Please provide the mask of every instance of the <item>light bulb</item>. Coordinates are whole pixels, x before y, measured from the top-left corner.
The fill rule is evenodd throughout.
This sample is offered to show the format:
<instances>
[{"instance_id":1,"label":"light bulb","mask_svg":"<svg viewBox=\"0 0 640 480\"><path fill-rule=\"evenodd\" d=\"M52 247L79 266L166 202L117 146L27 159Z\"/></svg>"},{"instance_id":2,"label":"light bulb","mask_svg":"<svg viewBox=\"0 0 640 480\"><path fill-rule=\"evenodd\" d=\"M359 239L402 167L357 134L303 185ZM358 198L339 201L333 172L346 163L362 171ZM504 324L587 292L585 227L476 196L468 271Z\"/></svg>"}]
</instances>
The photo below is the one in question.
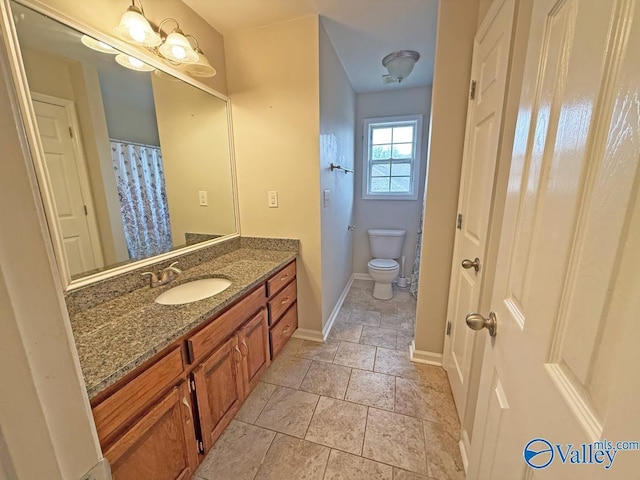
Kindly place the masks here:
<instances>
[{"instance_id":1,"label":"light bulb","mask_svg":"<svg viewBox=\"0 0 640 480\"><path fill-rule=\"evenodd\" d=\"M144 64L143 62L138 59L134 57L129 56L128 60L133 66L139 68L143 66Z\"/></svg>"},{"instance_id":2,"label":"light bulb","mask_svg":"<svg viewBox=\"0 0 640 480\"><path fill-rule=\"evenodd\" d=\"M174 45L171 48L171 52L174 57L181 60L185 58L186 56L186 50L182 46Z\"/></svg>"},{"instance_id":3,"label":"light bulb","mask_svg":"<svg viewBox=\"0 0 640 480\"><path fill-rule=\"evenodd\" d=\"M144 25L140 24L138 21L129 25L129 33L132 38L138 42L142 42L145 40L146 34Z\"/></svg>"}]
</instances>

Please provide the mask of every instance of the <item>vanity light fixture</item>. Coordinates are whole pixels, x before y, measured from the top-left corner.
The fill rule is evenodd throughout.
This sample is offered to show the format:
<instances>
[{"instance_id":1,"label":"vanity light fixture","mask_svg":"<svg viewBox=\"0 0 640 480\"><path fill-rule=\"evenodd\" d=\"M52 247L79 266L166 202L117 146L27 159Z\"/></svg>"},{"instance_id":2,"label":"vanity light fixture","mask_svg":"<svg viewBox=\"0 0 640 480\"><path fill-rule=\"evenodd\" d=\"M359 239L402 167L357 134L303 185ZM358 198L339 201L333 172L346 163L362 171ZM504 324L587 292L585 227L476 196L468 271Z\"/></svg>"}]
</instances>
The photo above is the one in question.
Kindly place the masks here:
<instances>
[{"instance_id":1,"label":"vanity light fixture","mask_svg":"<svg viewBox=\"0 0 640 480\"><path fill-rule=\"evenodd\" d=\"M180 28L178 23L175 19L169 18L162 21L159 26L159 31L162 32L162 28L165 23L171 21L176 22L176 28L165 38L163 43L159 46L158 50L159 54L170 62L175 62L179 64L188 64L197 62L199 58L197 52L195 52L184 33Z\"/></svg>"},{"instance_id":2,"label":"vanity light fixture","mask_svg":"<svg viewBox=\"0 0 640 480\"><path fill-rule=\"evenodd\" d=\"M120 52L107 44L94 38L87 35L82 35L81 40L82 43L89 48L102 53L113 54L117 54Z\"/></svg>"},{"instance_id":3,"label":"vanity light fixture","mask_svg":"<svg viewBox=\"0 0 640 480\"><path fill-rule=\"evenodd\" d=\"M119 53L121 54L116 55L115 59L117 63L126 68L137 71L145 72L149 72L155 70L154 68L135 57L123 53Z\"/></svg>"},{"instance_id":4,"label":"vanity light fixture","mask_svg":"<svg viewBox=\"0 0 640 480\"><path fill-rule=\"evenodd\" d=\"M385 84L392 83L402 83L412 71L416 62L420 59L420 55L417 51L409 50L401 50L389 54L384 57L381 64L390 72L386 75L383 75L383 81Z\"/></svg>"},{"instance_id":5,"label":"vanity light fixture","mask_svg":"<svg viewBox=\"0 0 640 480\"><path fill-rule=\"evenodd\" d=\"M158 47L162 42L162 38L152 27L144 15L141 2L139 8L135 4L135 0L132 0L132 5L129 6L126 12L122 15L120 23L113 31L121 39L133 44L145 47Z\"/></svg>"},{"instance_id":6,"label":"vanity light fixture","mask_svg":"<svg viewBox=\"0 0 640 480\"><path fill-rule=\"evenodd\" d=\"M215 76L217 72L210 64L203 51L199 47L197 39L192 35L186 35L187 39L192 39L195 43L194 51L198 54L198 59L195 63L187 64L184 68L185 72L191 75L199 77L210 77Z\"/></svg>"}]
</instances>

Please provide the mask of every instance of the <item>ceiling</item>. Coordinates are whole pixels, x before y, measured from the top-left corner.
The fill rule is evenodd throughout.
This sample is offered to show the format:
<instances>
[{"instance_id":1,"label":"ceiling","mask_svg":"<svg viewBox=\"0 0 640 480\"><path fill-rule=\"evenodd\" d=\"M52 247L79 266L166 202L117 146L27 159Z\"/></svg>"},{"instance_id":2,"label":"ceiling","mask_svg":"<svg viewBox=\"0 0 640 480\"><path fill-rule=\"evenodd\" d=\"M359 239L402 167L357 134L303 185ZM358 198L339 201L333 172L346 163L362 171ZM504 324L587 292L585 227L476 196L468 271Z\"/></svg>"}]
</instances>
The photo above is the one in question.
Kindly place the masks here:
<instances>
[{"instance_id":1,"label":"ceiling","mask_svg":"<svg viewBox=\"0 0 640 480\"><path fill-rule=\"evenodd\" d=\"M254 28L314 14L321 15L323 24L356 92L368 92L427 85L432 84L438 5L438 0L220 0L213 2L206 0L182 0L221 33L225 35L244 29ZM422 55L410 76L401 84L383 85L381 76L387 73L380 61L386 54L403 49L416 50Z\"/></svg>"}]
</instances>

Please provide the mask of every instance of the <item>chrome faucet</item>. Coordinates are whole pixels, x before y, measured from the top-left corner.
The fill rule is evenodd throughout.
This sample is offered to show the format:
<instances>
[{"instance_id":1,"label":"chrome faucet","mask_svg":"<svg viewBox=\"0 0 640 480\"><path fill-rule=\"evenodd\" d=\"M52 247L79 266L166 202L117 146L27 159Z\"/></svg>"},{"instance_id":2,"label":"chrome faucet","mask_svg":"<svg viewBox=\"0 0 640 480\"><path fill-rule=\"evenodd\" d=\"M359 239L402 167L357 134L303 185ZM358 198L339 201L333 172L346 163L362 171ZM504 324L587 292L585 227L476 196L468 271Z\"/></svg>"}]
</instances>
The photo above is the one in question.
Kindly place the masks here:
<instances>
[{"instance_id":1,"label":"chrome faucet","mask_svg":"<svg viewBox=\"0 0 640 480\"><path fill-rule=\"evenodd\" d=\"M159 272L159 276L152 272L143 272L140 276L150 276L150 287L153 288L161 286L169 283L177 277L182 271L175 266L179 263L175 262L169 266L165 268Z\"/></svg>"}]
</instances>

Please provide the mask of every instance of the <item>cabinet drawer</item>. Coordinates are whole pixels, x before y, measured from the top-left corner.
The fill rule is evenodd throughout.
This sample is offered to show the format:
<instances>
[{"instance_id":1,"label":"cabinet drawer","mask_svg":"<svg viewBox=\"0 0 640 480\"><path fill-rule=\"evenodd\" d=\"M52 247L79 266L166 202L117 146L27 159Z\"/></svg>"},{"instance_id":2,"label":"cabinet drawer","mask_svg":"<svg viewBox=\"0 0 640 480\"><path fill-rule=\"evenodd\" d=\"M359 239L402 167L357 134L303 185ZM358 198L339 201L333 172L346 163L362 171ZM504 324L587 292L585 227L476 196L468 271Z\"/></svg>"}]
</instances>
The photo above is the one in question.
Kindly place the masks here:
<instances>
[{"instance_id":1,"label":"cabinet drawer","mask_svg":"<svg viewBox=\"0 0 640 480\"><path fill-rule=\"evenodd\" d=\"M211 323L194 335L187 342L187 346L189 353L189 362L193 363L198 359L204 358L210 352L232 334L254 313L264 305L265 299L265 294L264 285L260 287L248 295L241 301L233 307L213 320Z\"/></svg>"},{"instance_id":2,"label":"cabinet drawer","mask_svg":"<svg viewBox=\"0 0 640 480\"><path fill-rule=\"evenodd\" d=\"M174 384L176 379L183 371L183 364L180 346L175 348L167 355L144 371L105 400L94 407L93 412L97 431L102 445L108 444L121 427L129 422L153 401L155 397L172 384Z\"/></svg>"},{"instance_id":3,"label":"cabinet drawer","mask_svg":"<svg viewBox=\"0 0 640 480\"><path fill-rule=\"evenodd\" d=\"M270 279L267 282L267 295L270 297L276 293L296 277L296 265L295 261L277 273Z\"/></svg>"},{"instance_id":4,"label":"cabinet drawer","mask_svg":"<svg viewBox=\"0 0 640 480\"><path fill-rule=\"evenodd\" d=\"M283 290L270 300L268 304L269 308L269 324L274 325L285 311L295 302L296 302L297 290L296 282L293 282L286 286Z\"/></svg>"},{"instance_id":5,"label":"cabinet drawer","mask_svg":"<svg viewBox=\"0 0 640 480\"><path fill-rule=\"evenodd\" d=\"M271 355L272 360L279 353L293 333L296 330L298 322L297 313L297 304L294 304L286 313L283 317L270 331Z\"/></svg>"}]
</instances>

